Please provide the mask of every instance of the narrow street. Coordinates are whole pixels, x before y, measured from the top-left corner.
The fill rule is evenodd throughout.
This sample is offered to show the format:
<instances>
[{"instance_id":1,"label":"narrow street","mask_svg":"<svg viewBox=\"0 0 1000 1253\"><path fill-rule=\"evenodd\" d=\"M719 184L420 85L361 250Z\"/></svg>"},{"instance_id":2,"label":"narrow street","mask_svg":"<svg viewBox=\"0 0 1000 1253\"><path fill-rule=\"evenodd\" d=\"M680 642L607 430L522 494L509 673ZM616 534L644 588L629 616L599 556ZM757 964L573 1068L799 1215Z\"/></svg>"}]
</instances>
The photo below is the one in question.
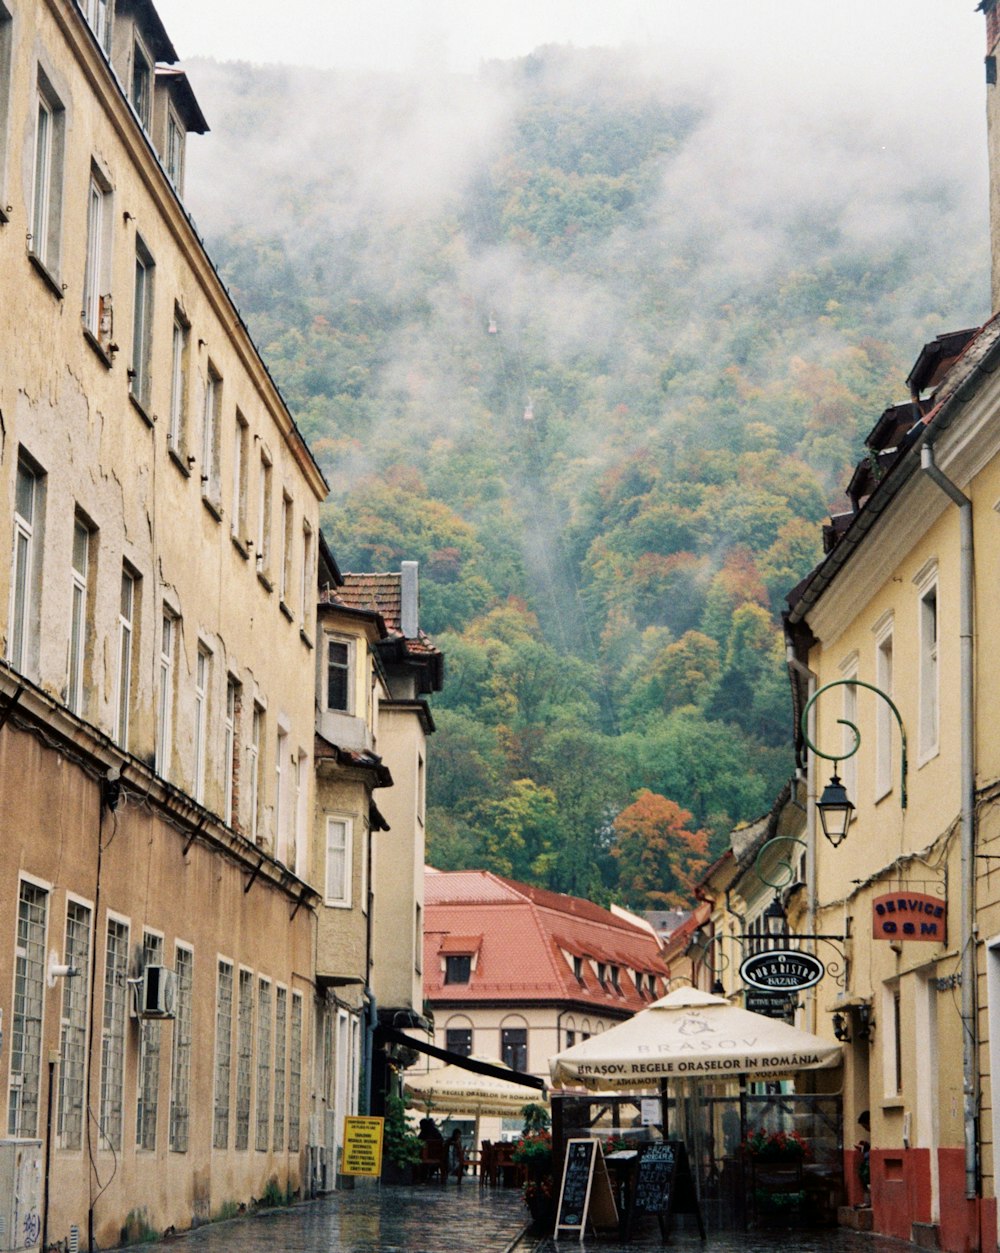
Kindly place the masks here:
<instances>
[{"instance_id":1,"label":"narrow street","mask_svg":"<svg viewBox=\"0 0 1000 1253\"><path fill-rule=\"evenodd\" d=\"M579 1248L591 1253L625 1253L662 1247L656 1222L648 1219L630 1244L591 1235L581 1245L574 1239L556 1241L525 1235L526 1212L519 1190L480 1189L473 1178L461 1189L432 1186L383 1188L369 1183L295 1207L209 1225L171 1240L186 1253L349 1253L503 1253L516 1247L519 1253L556 1253L557 1248ZM717 1253L770 1253L782 1243L790 1253L903 1253L917 1246L891 1239L839 1229L819 1232L779 1231L710 1233L704 1245L686 1219L679 1219L671 1230L669 1248L681 1250L705 1249Z\"/></svg>"}]
</instances>

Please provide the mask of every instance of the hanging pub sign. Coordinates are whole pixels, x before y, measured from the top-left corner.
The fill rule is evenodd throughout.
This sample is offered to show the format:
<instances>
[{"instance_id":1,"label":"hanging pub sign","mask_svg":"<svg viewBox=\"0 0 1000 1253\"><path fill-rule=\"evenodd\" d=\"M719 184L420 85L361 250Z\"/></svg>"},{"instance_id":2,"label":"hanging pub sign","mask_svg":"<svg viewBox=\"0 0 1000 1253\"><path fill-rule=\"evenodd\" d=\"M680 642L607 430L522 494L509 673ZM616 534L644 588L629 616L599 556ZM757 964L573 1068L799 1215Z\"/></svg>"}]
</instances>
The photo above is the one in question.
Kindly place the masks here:
<instances>
[{"instance_id":1,"label":"hanging pub sign","mask_svg":"<svg viewBox=\"0 0 1000 1253\"><path fill-rule=\"evenodd\" d=\"M899 890L875 898L873 902L873 938L891 940L919 940L940 943L946 943L947 901L930 895Z\"/></svg>"},{"instance_id":2,"label":"hanging pub sign","mask_svg":"<svg viewBox=\"0 0 1000 1253\"><path fill-rule=\"evenodd\" d=\"M745 959L740 966L740 976L747 985L760 991L792 993L805 990L819 983L825 973L825 966L818 958L807 952L785 949L774 949L755 954Z\"/></svg>"}]
</instances>

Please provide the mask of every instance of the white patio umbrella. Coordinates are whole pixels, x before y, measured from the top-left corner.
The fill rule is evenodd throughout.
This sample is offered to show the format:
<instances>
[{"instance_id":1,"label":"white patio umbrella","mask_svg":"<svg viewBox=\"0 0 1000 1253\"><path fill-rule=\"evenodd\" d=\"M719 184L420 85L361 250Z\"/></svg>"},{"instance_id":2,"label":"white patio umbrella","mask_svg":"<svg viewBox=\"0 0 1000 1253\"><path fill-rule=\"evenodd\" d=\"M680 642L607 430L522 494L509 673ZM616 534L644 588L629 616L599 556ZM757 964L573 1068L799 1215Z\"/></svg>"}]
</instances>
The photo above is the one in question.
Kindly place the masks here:
<instances>
[{"instance_id":1,"label":"white patio umbrella","mask_svg":"<svg viewBox=\"0 0 1000 1253\"><path fill-rule=\"evenodd\" d=\"M606 1091L656 1088L662 1079L719 1078L744 1074L755 1078L835 1066L841 1061L841 1046L783 1022L744 1010L720 997L686 986L667 995L629 1019L550 1058L552 1084Z\"/></svg>"},{"instance_id":2,"label":"white patio umbrella","mask_svg":"<svg viewBox=\"0 0 1000 1253\"><path fill-rule=\"evenodd\" d=\"M451 1064L418 1074L407 1072L404 1078L404 1089L408 1095L434 1113L465 1114L476 1118L475 1143L479 1143L479 1119L482 1114L518 1116L526 1104L545 1104L548 1094L535 1088L522 1085L514 1081L477 1073ZM474 1058L500 1069L509 1069L502 1061L486 1058Z\"/></svg>"}]
</instances>

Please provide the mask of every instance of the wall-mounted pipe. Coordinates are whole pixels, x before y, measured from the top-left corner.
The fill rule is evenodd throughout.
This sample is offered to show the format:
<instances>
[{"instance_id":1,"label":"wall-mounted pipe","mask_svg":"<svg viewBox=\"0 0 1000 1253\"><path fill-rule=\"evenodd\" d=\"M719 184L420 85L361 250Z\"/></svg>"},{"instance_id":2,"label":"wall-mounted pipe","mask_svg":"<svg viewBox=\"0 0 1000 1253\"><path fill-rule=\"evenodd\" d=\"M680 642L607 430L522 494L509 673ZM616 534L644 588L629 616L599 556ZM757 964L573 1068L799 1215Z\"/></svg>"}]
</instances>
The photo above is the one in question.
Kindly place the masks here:
<instances>
[{"instance_id":1,"label":"wall-mounted pipe","mask_svg":"<svg viewBox=\"0 0 1000 1253\"><path fill-rule=\"evenodd\" d=\"M976 976L975 936L975 772L973 628L974 559L972 501L936 466L933 442L925 441L921 448L921 469L959 508L960 530L960 665L961 781L961 1009L963 1044L963 1092L966 1196L971 1199L977 1195L978 1151L976 1132L979 1095L975 990Z\"/></svg>"}]
</instances>

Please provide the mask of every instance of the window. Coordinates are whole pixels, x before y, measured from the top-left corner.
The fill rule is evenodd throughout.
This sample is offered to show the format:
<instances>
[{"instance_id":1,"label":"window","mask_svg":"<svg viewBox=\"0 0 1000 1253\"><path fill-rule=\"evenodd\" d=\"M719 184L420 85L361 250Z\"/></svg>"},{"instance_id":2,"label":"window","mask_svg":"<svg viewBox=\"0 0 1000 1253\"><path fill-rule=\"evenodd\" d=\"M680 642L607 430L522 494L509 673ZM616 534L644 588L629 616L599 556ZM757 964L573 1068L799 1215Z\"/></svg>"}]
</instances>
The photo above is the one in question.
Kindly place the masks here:
<instances>
[{"instance_id":1,"label":"window","mask_svg":"<svg viewBox=\"0 0 1000 1253\"><path fill-rule=\"evenodd\" d=\"M461 1056L468 1057L472 1055L472 1028L447 1028L445 1035L445 1046L446 1050Z\"/></svg>"},{"instance_id":2,"label":"window","mask_svg":"<svg viewBox=\"0 0 1000 1253\"><path fill-rule=\"evenodd\" d=\"M575 977L578 983L583 986L585 981L584 976L583 958L575 954L572 959L573 971Z\"/></svg>"},{"instance_id":3,"label":"window","mask_svg":"<svg viewBox=\"0 0 1000 1253\"><path fill-rule=\"evenodd\" d=\"M304 877L307 853L305 832L307 825L306 809L308 793L304 783L308 776L308 755L300 748L297 758L293 764L295 793L293 801L294 807L294 847L289 851L291 867L299 877ZM362 908L366 909L366 862L362 860ZM364 858L364 848L362 852Z\"/></svg>"},{"instance_id":4,"label":"window","mask_svg":"<svg viewBox=\"0 0 1000 1253\"><path fill-rule=\"evenodd\" d=\"M22 880L19 888L10 1048L10 1077L7 1133L13 1137L34 1137L39 1134L40 1084L48 891L38 885Z\"/></svg>"},{"instance_id":5,"label":"window","mask_svg":"<svg viewBox=\"0 0 1000 1253\"><path fill-rule=\"evenodd\" d=\"M82 1147L86 1086L86 1050L87 994L89 986L91 909L71 899L67 905L64 963L78 971L78 976L62 979L59 1079L56 1132L58 1145L63 1149L77 1150Z\"/></svg>"},{"instance_id":6,"label":"window","mask_svg":"<svg viewBox=\"0 0 1000 1253\"><path fill-rule=\"evenodd\" d=\"M503 1063L514 1070L525 1072L527 1068L527 1029L522 1027L512 1028L501 1028L501 1055Z\"/></svg>"},{"instance_id":7,"label":"window","mask_svg":"<svg viewBox=\"0 0 1000 1253\"><path fill-rule=\"evenodd\" d=\"M183 183L185 131L172 109L168 108L167 119L167 134L165 160L165 168L168 176L178 193L182 191Z\"/></svg>"},{"instance_id":8,"label":"window","mask_svg":"<svg viewBox=\"0 0 1000 1253\"><path fill-rule=\"evenodd\" d=\"M875 773L876 783L875 800L885 796L892 788L893 761L892 736L893 714L887 703L876 696L876 750ZM891 617L881 623L876 635L876 674L875 685L889 697L893 697L893 646L892 621Z\"/></svg>"},{"instance_id":9,"label":"window","mask_svg":"<svg viewBox=\"0 0 1000 1253\"><path fill-rule=\"evenodd\" d=\"M444 983L449 984L466 984L470 982L471 974L471 955L445 955L445 976Z\"/></svg>"},{"instance_id":10,"label":"window","mask_svg":"<svg viewBox=\"0 0 1000 1253\"><path fill-rule=\"evenodd\" d=\"M247 539L247 482L249 439L249 428L246 419L237 410L235 428L233 474L233 499L231 513L231 531L233 538L243 545Z\"/></svg>"},{"instance_id":11,"label":"window","mask_svg":"<svg viewBox=\"0 0 1000 1253\"><path fill-rule=\"evenodd\" d=\"M175 951L176 998L173 1032L169 1119L169 1149L175 1152L187 1152L189 1144L189 1114L192 1036L193 954L189 948L177 944Z\"/></svg>"},{"instance_id":12,"label":"window","mask_svg":"<svg viewBox=\"0 0 1000 1253\"><path fill-rule=\"evenodd\" d=\"M288 1111L288 1151L294 1153L300 1150L300 1122L301 1112L302 1040L303 1006L301 993L292 993L289 1058Z\"/></svg>"},{"instance_id":13,"label":"window","mask_svg":"<svg viewBox=\"0 0 1000 1253\"><path fill-rule=\"evenodd\" d=\"M162 1023L156 1020L139 1019L139 1053L136 1101L136 1144L141 1149L155 1152L160 1068L161 1037ZM163 937L146 932L143 937L142 969L152 965L163 966Z\"/></svg>"},{"instance_id":14,"label":"window","mask_svg":"<svg viewBox=\"0 0 1000 1253\"><path fill-rule=\"evenodd\" d=\"M883 1020L887 1026L883 1036L883 1085L885 1098L891 1100L903 1092L903 1050L901 1000L900 984L894 983L883 986Z\"/></svg>"},{"instance_id":15,"label":"window","mask_svg":"<svg viewBox=\"0 0 1000 1253\"><path fill-rule=\"evenodd\" d=\"M216 1028L213 1135L213 1148L227 1149L229 1142L231 1057L232 1053L233 984L233 965L225 960L219 960L217 970Z\"/></svg>"},{"instance_id":16,"label":"window","mask_svg":"<svg viewBox=\"0 0 1000 1253\"><path fill-rule=\"evenodd\" d=\"M858 782L858 754L854 753L838 764L838 772L849 798L856 805L859 797ZM842 688L842 720L857 727L858 721L858 689L854 684L846 683ZM843 679L858 679L858 655L855 651L839 666ZM855 735L847 724L841 727L842 735L842 751L847 752L854 748Z\"/></svg>"},{"instance_id":17,"label":"window","mask_svg":"<svg viewBox=\"0 0 1000 1253\"><path fill-rule=\"evenodd\" d=\"M127 566L123 568L121 583L115 692L115 706L113 738L118 745L127 749L129 729L133 655L133 642L135 623L137 577Z\"/></svg>"},{"instance_id":18,"label":"window","mask_svg":"<svg viewBox=\"0 0 1000 1253\"><path fill-rule=\"evenodd\" d=\"M185 414L186 410L189 340L189 326L179 307L175 305L172 336L171 387L169 422L167 437L167 448L179 459L185 454Z\"/></svg>"},{"instance_id":19,"label":"window","mask_svg":"<svg viewBox=\"0 0 1000 1253\"><path fill-rule=\"evenodd\" d=\"M65 112L40 69L37 87L36 122L34 141L30 242L30 253L51 276L58 272L60 238L59 223L61 210Z\"/></svg>"},{"instance_id":20,"label":"window","mask_svg":"<svg viewBox=\"0 0 1000 1253\"><path fill-rule=\"evenodd\" d=\"M287 863L287 837L289 798L288 793L292 784L288 734L286 727L278 726L275 760L275 801L274 806L275 840L274 855L280 862Z\"/></svg>"},{"instance_id":21,"label":"window","mask_svg":"<svg viewBox=\"0 0 1000 1253\"><path fill-rule=\"evenodd\" d=\"M250 766L249 776L250 792L250 838L257 843L261 837L260 826L260 790L259 786L260 772L260 749L263 735L264 709L255 701L254 706L249 750Z\"/></svg>"},{"instance_id":22,"label":"window","mask_svg":"<svg viewBox=\"0 0 1000 1253\"><path fill-rule=\"evenodd\" d=\"M225 821L226 825L232 826L235 812L235 781L236 777L235 758L237 739L237 724L240 684L231 674L227 679L226 709L224 727L224 773Z\"/></svg>"},{"instance_id":23,"label":"window","mask_svg":"<svg viewBox=\"0 0 1000 1253\"><path fill-rule=\"evenodd\" d=\"M287 1048L287 990L278 986L275 991L274 1079L272 1148L277 1152L284 1149Z\"/></svg>"},{"instance_id":24,"label":"window","mask_svg":"<svg viewBox=\"0 0 1000 1253\"><path fill-rule=\"evenodd\" d=\"M152 97L152 62L139 42L134 42L133 49L132 84L130 99L137 115L144 128L148 130L150 125Z\"/></svg>"},{"instance_id":25,"label":"window","mask_svg":"<svg viewBox=\"0 0 1000 1253\"><path fill-rule=\"evenodd\" d=\"M330 639L327 642L327 710L350 712L351 705L350 694L351 649L349 643Z\"/></svg>"},{"instance_id":26,"label":"window","mask_svg":"<svg viewBox=\"0 0 1000 1253\"><path fill-rule=\"evenodd\" d=\"M258 573L266 578L269 572L270 558L271 472L270 460L262 453L258 478L258 521L256 543L256 560Z\"/></svg>"},{"instance_id":27,"label":"window","mask_svg":"<svg viewBox=\"0 0 1000 1253\"><path fill-rule=\"evenodd\" d=\"M303 630L307 630L311 619L310 608L316 597L314 593L315 583L315 573L313 569L313 532L311 526L305 521L303 527L303 541L302 576L300 597L301 617L301 623Z\"/></svg>"},{"instance_id":28,"label":"window","mask_svg":"<svg viewBox=\"0 0 1000 1253\"><path fill-rule=\"evenodd\" d=\"M110 6L110 0L84 0L83 7L87 20L99 42L106 53L110 52L111 19Z\"/></svg>"},{"instance_id":29,"label":"window","mask_svg":"<svg viewBox=\"0 0 1000 1253\"><path fill-rule=\"evenodd\" d=\"M570 1048L574 1046L576 1042L576 1030L566 1030L565 1035L565 1048Z\"/></svg>"},{"instance_id":30,"label":"window","mask_svg":"<svg viewBox=\"0 0 1000 1253\"><path fill-rule=\"evenodd\" d=\"M267 1151L269 1147L270 1131L271 1038L272 1022L272 991L270 982L260 978L258 985L257 1028L256 1122L255 1146L257 1151Z\"/></svg>"},{"instance_id":31,"label":"window","mask_svg":"<svg viewBox=\"0 0 1000 1253\"><path fill-rule=\"evenodd\" d=\"M107 925L103 997L101 1052L101 1079L99 1113L99 1127L102 1146L119 1152L122 1146L123 1122L125 1040L128 990L127 983L129 928L127 923L109 917Z\"/></svg>"},{"instance_id":32,"label":"window","mask_svg":"<svg viewBox=\"0 0 1000 1253\"><path fill-rule=\"evenodd\" d=\"M414 908L414 971L419 975L422 970L423 940L422 906L418 901Z\"/></svg>"},{"instance_id":33,"label":"window","mask_svg":"<svg viewBox=\"0 0 1000 1253\"><path fill-rule=\"evenodd\" d=\"M348 819L328 817L326 825L326 857L325 902L329 906L351 907L352 822Z\"/></svg>"},{"instance_id":34,"label":"window","mask_svg":"<svg viewBox=\"0 0 1000 1253\"><path fill-rule=\"evenodd\" d=\"M195 678L194 759L194 797L197 802L204 803L205 795L207 719L207 711L210 668L210 653L200 644L197 651Z\"/></svg>"},{"instance_id":35,"label":"window","mask_svg":"<svg viewBox=\"0 0 1000 1253\"><path fill-rule=\"evenodd\" d=\"M219 481L219 413L221 402L222 379L210 364L204 389L203 408L201 478L203 499L217 506L220 494Z\"/></svg>"},{"instance_id":36,"label":"window","mask_svg":"<svg viewBox=\"0 0 1000 1253\"><path fill-rule=\"evenodd\" d=\"M39 572L36 568L37 555L40 548L40 527L43 499L43 477L22 453L18 459L16 475L10 622L7 659L15 669L25 672L34 664L37 646L40 612L39 599L40 593Z\"/></svg>"},{"instance_id":37,"label":"window","mask_svg":"<svg viewBox=\"0 0 1000 1253\"><path fill-rule=\"evenodd\" d=\"M293 502L287 494L283 493L282 498L281 529L281 566L279 586L279 599L287 605L292 585L292 563L293 551L292 547L293 527Z\"/></svg>"},{"instance_id":38,"label":"window","mask_svg":"<svg viewBox=\"0 0 1000 1253\"><path fill-rule=\"evenodd\" d=\"M169 778L172 748L173 709L175 688L174 683L174 658L178 621L170 611L164 608L161 621L161 636L159 666L159 678L157 698L157 730L155 756L155 770L163 778Z\"/></svg>"},{"instance_id":39,"label":"window","mask_svg":"<svg viewBox=\"0 0 1000 1253\"><path fill-rule=\"evenodd\" d=\"M936 579L936 563L932 563L930 569L918 576L917 584L920 589L919 608L919 735L920 759L924 762L939 751L939 679L938 656L939 635L938 612L938 585Z\"/></svg>"},{"instance_id":40,"label":"window","mask_svg":"<svg viewBox=\"0 0 1000 1253\"><path fill-rule=\"evenodd\" d=\"M87 246L82 308L81 313L84 329L105 352L111 342L112 326L112 308L110 291L112 214L110 187L96 167L92 167L89 186L87 225Z\"/></svg>"},{"instance_id":41,"label":"window","mask_svg":"<svg viewBox=\"0 0 1000 1253\"><path fill-rule=\"evenodd\" d=\"M74 522L68 662L67 689L67 705L75 714L83 711L84 680L84 662L87 636L86 627L87 618L91 536L90 528L77 516Z\"/></svg>"},{"instance_id":42,"label":"window","mask_svg":"<svg viewBox=\"0 0 1000 1253\"><path fill-rule=\"evenodd\" d=\"M251 1100L251 1087L253 1040L253 975L248 971L240 969L238 983L237 1030L236 1110L235 1147L238 1151L248 1149Z\"/></svg>"},{"instance_id":43,"label":"window","mask_svg":"<svg viewBox=\"0 0 1000 1253\"><path fill-rule=\"evenodd\" d=\"M619 966L612 964L610 967L610 981L615 992L621 994Z\"/></svg>"},{"instance_id":44,"label":"window","mask_svg":"<svg viewBox=\"0 0 1000 1253\"><path fill-rule=\"evenodd\" d=\"M4 0L0 0L0 223L7 220L6 208L7 204L6 188L7 184L7 155L8 139L12 52L12 19L10 11Z\"/></svg>"},{"instance_id":45,"label":"window","mask_svg":"<svg viewBox=\"0 0 1000 1253\"><path fill-rule=\"evenodd\" d=\"M144 409L148 408L150 393L150 370L152 338L153 280L154 263L151 255L142 240L137 236L134 275L132 345L129 375L131 397Z\"/></svg>"}]
</instances>

